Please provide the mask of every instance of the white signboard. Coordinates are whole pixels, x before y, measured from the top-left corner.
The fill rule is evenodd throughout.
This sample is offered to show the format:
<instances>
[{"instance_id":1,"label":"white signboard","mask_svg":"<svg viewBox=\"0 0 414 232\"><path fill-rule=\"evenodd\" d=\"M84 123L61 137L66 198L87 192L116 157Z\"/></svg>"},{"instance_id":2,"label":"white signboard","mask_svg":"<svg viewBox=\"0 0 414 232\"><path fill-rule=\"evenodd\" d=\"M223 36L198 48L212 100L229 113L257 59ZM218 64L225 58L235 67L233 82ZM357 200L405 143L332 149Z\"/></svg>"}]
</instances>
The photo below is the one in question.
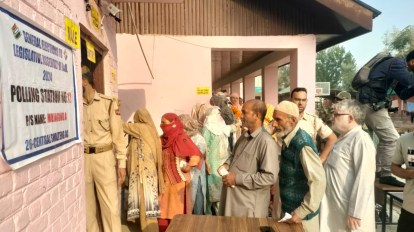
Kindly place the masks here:
<instances>
[{"instance_id":1,"label":"white signboard","mask_svg":"<svg viewBox=\"0 0 414 232\"><path fill-rule=\"evenodd\" d=\"M73 56L71 48L45 32L4 9L0 7L0 57L1 109L1 149L4 160L13 168L18 168L44 157L53 154L69 147L79 141L78 112L75 83Z\"/></svg>"}]
</instances>

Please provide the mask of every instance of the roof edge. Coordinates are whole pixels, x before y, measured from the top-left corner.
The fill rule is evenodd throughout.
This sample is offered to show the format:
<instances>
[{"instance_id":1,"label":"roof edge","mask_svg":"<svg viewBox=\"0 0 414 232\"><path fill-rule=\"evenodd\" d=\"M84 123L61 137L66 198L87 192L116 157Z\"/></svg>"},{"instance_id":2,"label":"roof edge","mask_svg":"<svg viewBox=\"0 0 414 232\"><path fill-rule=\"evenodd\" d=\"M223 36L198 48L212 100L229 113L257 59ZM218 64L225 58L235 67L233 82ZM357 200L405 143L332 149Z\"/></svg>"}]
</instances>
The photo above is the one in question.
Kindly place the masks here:
<instances>
[{"instance_id":1,"label":"roof edge","mask_svg":"<svg viewBox=\"0 0 414 232\"><path fill-rule=\"evenodd\" d=\"M362 6L363 7L368 9L373 12L373 17L375 18L381 14L382 12L371 6L365 3L360 0L352 0L356 3Z\"/></svg>"}]
</instances>

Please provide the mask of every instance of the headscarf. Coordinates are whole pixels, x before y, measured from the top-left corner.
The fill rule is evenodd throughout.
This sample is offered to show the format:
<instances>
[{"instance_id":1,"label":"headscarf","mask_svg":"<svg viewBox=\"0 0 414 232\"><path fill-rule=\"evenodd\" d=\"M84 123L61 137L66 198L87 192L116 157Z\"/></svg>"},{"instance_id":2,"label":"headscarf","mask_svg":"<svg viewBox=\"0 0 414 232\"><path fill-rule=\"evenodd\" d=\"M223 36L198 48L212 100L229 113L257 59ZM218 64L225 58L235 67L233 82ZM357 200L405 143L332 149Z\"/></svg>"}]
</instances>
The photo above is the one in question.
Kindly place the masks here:
<instances>
[{"instance_id":1,"label":"headscarf","mask_svg":"<svg viewBox=\"0 0 414 232\"><path fill-rule=\"evenodd\" d=\"M220 113L219 107L215 106L214 106L208 111L204 126L215 135L226 135L228 138L230 135L230 127L227 126Z\"/></svg>"},{"instance_id":2,"label":"headscarf","mask_svg":"<svg viewBox=\"0 0 414 232\"><path fill-rule=\"evenodd\" d=\"M234 94L233 92L230 96L230 98L237 98L237 102L235 104L232 102L231 102L233 106L237 107L240 111L242 108L242 106L241 106L239 101L240 99L238 94L234 92Z\"/></svg>"},{"instance_id":3,"label":"headscarf","mask_svg":"<svg viewBox=\"0 0 414 232\"><path fill-rule=\"evenodd\" d=\"M226 125L230 125L234 123L235 121L234 115L232 111L228 106L226 103L224 98L220 96L212 96L210 100L210 104L214 106L218 106L220 109L221 115L226 123Z\"/></svg>"},{"instance_id":4,"label":"headscarf","mask_svg":"<svg viewBox=\"0 0 414 232\"><path fill-rule=\"evenodd\" d=\"M195 119L191 118L190 115L186 114L183 114L179 116L179 118L183 124L185 133L191 138L192 137L198 133L200 131L198 123Z\"/></svg>"},{"instance_id":5,"label":"headscarf","mask_svg":"<svg viewBox=\"0 0 414 232\"><path fill-rule=\"evenodd\" d=\"M164 149L171 148L175 156L187 157L196 155L197 156L201 156L201 153L197 147L187 135L185 134L182 123L176 114L172 113L168 113L161 116L171 122L170 124L161 124L160 126L163 131L163 135L161 136L162 148Z\"/></svg>"},{"instance_id":6,"label":"headscarf","mask_svg":"<svg viewBox=\"0 0 414 232\"><path fill-rule=\"evenodd\" d=\"M201 133L208 110L212 107L210 104L203 104L197 103L193 108L191 112L191 117L197 121L198 123L199 132Z\"/></svg>"},{"instance_id":7,"label":"headscarf","mask_svg":"<svg viewBox=\"0 0 414 232\"><path fill-rule=\"evenodd\" d=\"M179 118L183 124L184 126L184 130L186 134L187 135L191 138L199 133L201 136L199 127L198 122L189 115L187 114L183 114L179 116ZM201 170L203 162L199 162L199 165L196 167L200 170ZM201 156L201 159L203 159L203 156ZM195 145L198 147L196 143Z\"/></svg>"},{"instance_id":8,"label":"headscarf","mask_svg":"<svg viewBox=\"0 0 414 232\"><path fill-rule=\"evenodd\" d=\"M158 178L158 183L160 192L162 193L164 189L164 183L162 171L162 151L161 142L154 123L150 114L147 109L143 108L139 108L134 115L134 123L124 123L123 126L124 132L136 138L140 138L145 144L149 146L151 151L154 156L156 162Z\"/></svg>"}]
</instances>

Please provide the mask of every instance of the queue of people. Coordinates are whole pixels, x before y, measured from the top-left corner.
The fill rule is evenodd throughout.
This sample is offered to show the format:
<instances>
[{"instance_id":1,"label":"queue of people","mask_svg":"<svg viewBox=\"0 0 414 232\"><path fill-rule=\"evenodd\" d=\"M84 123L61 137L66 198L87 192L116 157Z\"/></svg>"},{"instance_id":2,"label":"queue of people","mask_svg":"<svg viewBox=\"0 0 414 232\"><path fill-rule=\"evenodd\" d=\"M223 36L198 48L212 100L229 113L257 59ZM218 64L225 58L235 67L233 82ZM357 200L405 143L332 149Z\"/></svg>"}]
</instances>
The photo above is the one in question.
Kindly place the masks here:
<instances>
[{"instance_id":1,"label":"queue of people","mask_svg":"<svg viewBox=\"0 0 414 232\"><path fill-rule=\"evenodd\" d=\"M365 115L380 114L366 108L371 105L360 100L352 100L348 92L340 92L334 105L329 105L331 127L327 125L317 116L306 112L307 100L307 89L298 87L292 90L290 101L282 101L276 107L255 99L240 104L238 94L232 94L228 102L226 96L212 96L210 102L195 105L189 114L177 115L171 112L162 115L160 127L163 133L159 135L149 111L143 108L137 109L132 123L122 122L111 98L97 93L93 88L93 81L88 70L84 69L82 81L84 101L85 135L85 170L87 226L88 231L121 231L119 210L118 189L128 176L127 220L139 222L142 231L165 231L173 217L178 214L216 215L243 217L271 217L278 219L288 216L287 223L302 223L304 231L375 231L374 185L376 166L375 161L379 153L368 134L362 129L362 125L374 126ZM410 147L414 140L412 133L395 140L392 163L384 170L389 170L397 176L407 180L404 192L404 203L397 231L406 231L414 214L413 210L414 148ZM413 92L412 87L397 86L407 96ZM317 137L326 140L325 147L317 148ZM129 136L129 145L122 138L123 132ZM397 185L394 179L386 179L386 183ZM414 51L407 63L414 63Z\"/></svg>"}]
</instances>

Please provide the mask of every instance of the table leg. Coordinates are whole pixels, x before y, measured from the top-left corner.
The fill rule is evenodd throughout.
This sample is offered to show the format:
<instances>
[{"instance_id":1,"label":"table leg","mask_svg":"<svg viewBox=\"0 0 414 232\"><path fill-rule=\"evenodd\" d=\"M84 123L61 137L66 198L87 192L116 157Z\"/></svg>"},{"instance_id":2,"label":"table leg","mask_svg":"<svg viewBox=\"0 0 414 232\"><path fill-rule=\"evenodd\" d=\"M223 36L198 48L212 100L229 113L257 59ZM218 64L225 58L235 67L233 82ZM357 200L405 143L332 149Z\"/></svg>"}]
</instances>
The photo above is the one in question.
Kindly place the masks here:
<instances>
[{"instance_id":1,"label":"table leg","mask_svg":"<svg viewBox=\"0 0 414 232\"><path fill-rule=\"evenodd\" d=\"M388 192L384 191L384 204L382 210L381 221L382 219L382 232L385 232L386 222L385 224L386 214L386 207L387 193Z\"/></svg>"},{"instance_id":2,"label":"table leg","mask_svg":"<svg viewBox=\"0 0 414 232\"><path fill-rule=\"evenodd\" d=\"M393 205L393 199L394 197L390 195L390 215L389 222L391 225L392 221L392 217L393 211L392 213Z\"/></svg>"}]
</instances>

